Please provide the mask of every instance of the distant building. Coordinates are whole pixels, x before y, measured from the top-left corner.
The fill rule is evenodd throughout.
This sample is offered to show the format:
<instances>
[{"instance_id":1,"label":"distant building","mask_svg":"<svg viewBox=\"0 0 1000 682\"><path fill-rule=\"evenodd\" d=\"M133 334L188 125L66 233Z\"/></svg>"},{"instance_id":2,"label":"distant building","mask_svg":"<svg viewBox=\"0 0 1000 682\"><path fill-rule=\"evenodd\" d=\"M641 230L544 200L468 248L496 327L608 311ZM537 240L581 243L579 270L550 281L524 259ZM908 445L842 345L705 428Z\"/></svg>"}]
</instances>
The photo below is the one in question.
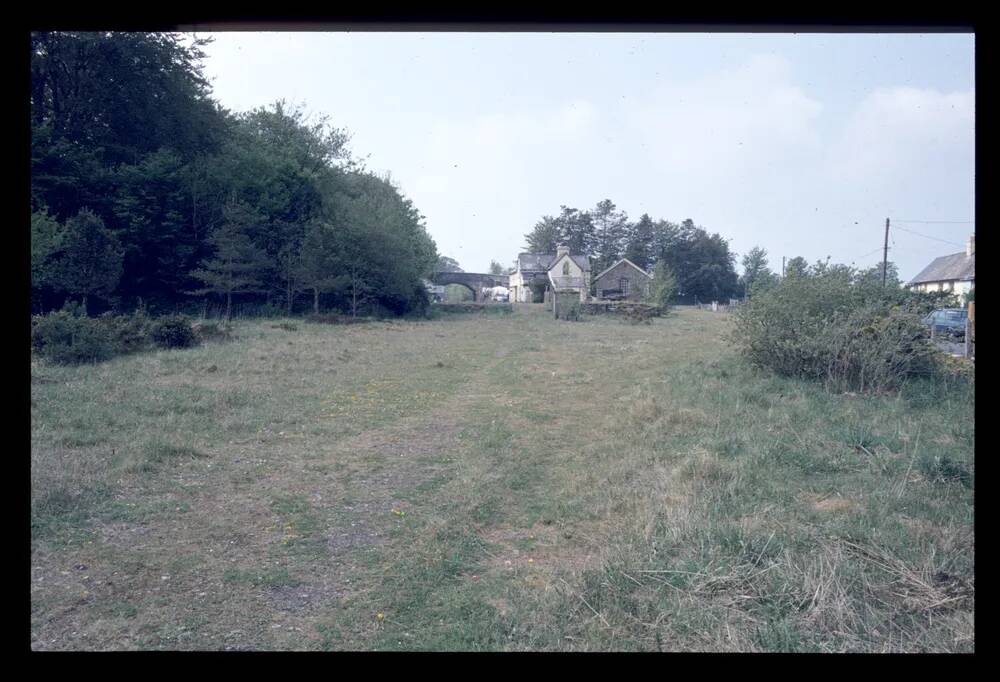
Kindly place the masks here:
<instances>
[{"instance_id":1,"label":"distant building","mask_svg":"<svg viewBox=\"0 0 1000 682\"><path fill-rule=\"evenodd\" d=\"M962 296L974 287L975 273L975 251L974 234L968 238L966 251L936 258L904 286L918 291L927 292L943 291Z\"/></svg>"},{"instance_id":2,"label":"distant building","mask_svg":"<svg viewBox=\"0 0 1000 682\"><path fill-rule=\"evenodd\" d=\"M543 302L544 292L554 290L579 292L582 300L587 300L590 283L590 266L589 257L584 255L571 255L567 247L559 246L556 254L543 254L525 253L519 254L516 269L509 277L510 302Z\"/></svg>"},{"instance_id":3,"label":"distant building","mask_svg":"<svg viewBox=\"0 0 1000 682\"><path fill-rule=\"evenodd\" d=\"M646 297L649 293L650 285L653 278L651 274L647 273L629 260L622 258L594 278L595 291L598 299L621 299L636 300Z\"/></svg>"}]
</instances>

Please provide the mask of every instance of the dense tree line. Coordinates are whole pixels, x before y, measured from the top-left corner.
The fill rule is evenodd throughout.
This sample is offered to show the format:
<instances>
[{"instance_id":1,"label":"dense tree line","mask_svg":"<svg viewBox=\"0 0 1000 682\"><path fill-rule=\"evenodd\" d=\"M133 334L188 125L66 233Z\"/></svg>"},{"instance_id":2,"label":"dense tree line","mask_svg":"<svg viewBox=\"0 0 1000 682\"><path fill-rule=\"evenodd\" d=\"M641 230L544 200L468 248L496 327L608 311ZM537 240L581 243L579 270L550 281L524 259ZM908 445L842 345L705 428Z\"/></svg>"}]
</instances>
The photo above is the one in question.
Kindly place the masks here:
<instances>
[{"instance_id":1,"label":"dense tree line","mask_svg":"<svg viewBox=\"0 0 1000 682\"><path fill-rule=\"evenodd\" d=\"M711 234L688 219L679 224L664 220L654 220L646 213L633 223L611 200L600 201L591 211L562 206L558 216L544 216L525 237L527 250L538 253L554 253L558 244L567 245L573 253L592 255L592 268L595 275L624 256L640 267L650 271L661 262L676 278L677 295L687 299L719 300L742 294L742 286L735 270L736 256L729 249L728 242L718 234Z\"/></svg>"},{"instance_id":2,"label":"dense tree line","mask_svg":"<svg viewBox=\"0 0 1000 682\"><path fill-rule=\"evenodd\" d=\"M205 297L230 310L234 302L266 304L292 312L301 301L315 310L328 305L354 312L374 307L399 314L423 307L428 299L420 280L432 271L438 254L417 210L389 179L371 174L350 157L347 132L281 103L243 113L228 112L213 99L201 66L205 42L168 34L46 32L31 35L31 250L33 310L49 309L72 297L84 304L127 309L141 302L149 309L177 309Z\"/></svg>"}]
</instances>

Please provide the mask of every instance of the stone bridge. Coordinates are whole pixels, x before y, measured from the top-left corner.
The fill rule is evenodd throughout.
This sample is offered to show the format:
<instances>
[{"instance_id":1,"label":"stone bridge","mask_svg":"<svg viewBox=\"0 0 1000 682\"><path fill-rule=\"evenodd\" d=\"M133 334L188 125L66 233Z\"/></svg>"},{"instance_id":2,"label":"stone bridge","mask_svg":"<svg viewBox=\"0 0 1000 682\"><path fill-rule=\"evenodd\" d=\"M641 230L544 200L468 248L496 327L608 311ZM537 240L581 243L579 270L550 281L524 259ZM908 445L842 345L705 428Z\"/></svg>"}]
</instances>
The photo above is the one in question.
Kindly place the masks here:
<instances>
[{"instance_id":1,"label":"stone bridge","mask_svg":"<svg viewBox=\"0 0 1000 682\"><path fill-rule=\"evenodd\" d=\"M431 282L436 285L445 286L451 284L456 284L464 286L472 291L474 301L478 301L480 297L480 292L482 288L501 286L508 287L509 283L509 275L497 275L482 273L450 272L434 272L431 277Z\"/></svg>"}]
</instances>

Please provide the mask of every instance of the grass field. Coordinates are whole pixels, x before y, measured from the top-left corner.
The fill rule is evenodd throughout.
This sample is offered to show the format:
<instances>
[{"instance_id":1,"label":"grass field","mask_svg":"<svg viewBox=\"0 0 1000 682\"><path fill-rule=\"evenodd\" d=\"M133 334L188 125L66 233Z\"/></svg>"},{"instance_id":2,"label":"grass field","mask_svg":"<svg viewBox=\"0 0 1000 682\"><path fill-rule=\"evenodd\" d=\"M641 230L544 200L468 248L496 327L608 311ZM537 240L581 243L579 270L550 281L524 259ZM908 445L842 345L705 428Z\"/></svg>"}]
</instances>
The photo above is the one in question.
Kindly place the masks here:
<instances>
[{"instance_id":1,"label":"grass field","mask_svg":"<svg viewBox=\"0 0 1000 682\"><path fill-rule=\"evenodd\" d=\"M510 315L450 315L437 320L332 326L294 320L242 322L234 342L124 357L94 366L60 367L33 361L31 372L31 640L33 650L105 649L848 651L974 651L974 396L969 388L915 384L894 396L831 395L820 387L752 371L735 357L725 340L728 316L689 309L638 326L595 317L578 323L554 321L539 306L521 305Z\"/></svg>"}]
</instances>

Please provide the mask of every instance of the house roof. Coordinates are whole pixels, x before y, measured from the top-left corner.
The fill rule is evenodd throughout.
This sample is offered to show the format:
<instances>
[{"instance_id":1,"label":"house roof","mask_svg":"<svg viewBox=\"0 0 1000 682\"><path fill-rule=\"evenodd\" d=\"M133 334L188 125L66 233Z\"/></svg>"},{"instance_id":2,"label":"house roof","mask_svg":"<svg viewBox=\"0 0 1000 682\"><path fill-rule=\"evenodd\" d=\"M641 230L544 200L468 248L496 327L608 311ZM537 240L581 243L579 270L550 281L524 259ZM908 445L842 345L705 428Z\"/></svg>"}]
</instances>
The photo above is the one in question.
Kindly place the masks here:
<instances>
[{"instance_id":1,"label":"house roof","mask_svg":"<svg viewBox=\"0 0 1000 682\"><path fill-rule=\"evenodd\" d=\"M635 264L626 258L622 258L593 278L595 282L622 263L626 263L636 270L650 279L652 279L652 275L651 275L640 268Z\"/></svg>"},{"instance_id":2,"label":"house roof","mask_svg":"<svg viewBox=\"0 0 1000 682\"><path fill-rule=\"evenodd\" d=\"M526 271L543 272L549 270L556 260L559 254L545 254L523 253L518 256L519 271ZM571 253L570 257L579 267L585 271L590 271L590 266L589 257L584 255L572 255Z\"/></svg>"},{"instance_id":3,"label":"house roof","mask_svg":"<svg viewBox=\"0 0 1000 682\"><path fill-rule=\"evenodd\" d=\"M965 251L940 257L935 259L907 284L911 285L929 282L975 280L975 254L967 256Z\"/></svg>"}]
</instances>

